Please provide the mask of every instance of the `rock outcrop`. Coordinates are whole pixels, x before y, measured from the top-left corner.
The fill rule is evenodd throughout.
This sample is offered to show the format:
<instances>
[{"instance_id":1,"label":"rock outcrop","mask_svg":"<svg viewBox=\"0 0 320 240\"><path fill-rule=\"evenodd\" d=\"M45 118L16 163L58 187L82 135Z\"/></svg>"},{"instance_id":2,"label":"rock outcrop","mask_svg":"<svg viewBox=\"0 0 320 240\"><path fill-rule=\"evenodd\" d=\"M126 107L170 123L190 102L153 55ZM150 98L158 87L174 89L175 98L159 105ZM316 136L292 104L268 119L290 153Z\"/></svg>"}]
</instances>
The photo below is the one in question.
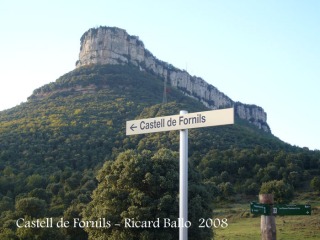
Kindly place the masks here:
<instances>
[{"instance_id":1,"label":"rock outcrop","mask_svg":"<svg viewBox=\"0 0 320 240\"><path fill-rule=\"evenodd\" d=\"M113 27L101 27L89 29L81 38L81 43L79 59L76 63L76 67L94 64L132 64L138 67L143 71L150 71L166 80L170 85L180 90L185 94L197 99L209 108L214 109L224 108L234 106L236 115L246 120L267 132L271 132L267 122L267 115L261 107L254 105L249 105L234 101L213 86L209 84L201 78L195 76L191 76L188 72L179 69L169 64L158 59L154 56L144 46L143 42L136 36L129 35L125 30Z\"/></svg>"}]
</instances>

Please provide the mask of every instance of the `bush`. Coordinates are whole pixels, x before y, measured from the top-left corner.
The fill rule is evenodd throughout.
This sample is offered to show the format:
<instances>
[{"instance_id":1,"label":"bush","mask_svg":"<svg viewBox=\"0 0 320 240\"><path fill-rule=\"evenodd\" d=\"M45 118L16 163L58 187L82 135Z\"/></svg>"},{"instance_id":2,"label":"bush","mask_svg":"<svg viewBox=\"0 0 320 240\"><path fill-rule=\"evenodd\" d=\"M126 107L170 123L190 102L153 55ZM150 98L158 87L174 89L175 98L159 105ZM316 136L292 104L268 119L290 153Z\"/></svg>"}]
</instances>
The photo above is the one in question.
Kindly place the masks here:
<instances>
[{"instance_id":1,"label":"bush","mask_svg":"<svg viewBox=\"0 0 320 240\"><path fill-rule=\"evenodd\" d=\"M293 187L289 184L285 183L283 180L277 181L278 180L275 180L271 181L263 183L260 189L260 194L273 194L275 203L288 203L292 201L293 197Z\"/></svg>"},{"instance_id":2,"label":"bush","mask_svg":"<svg viewBox=\"0 0 320 240\"><path fill-rule=\"evenodd\" d=\"M17 201L15 206L17 211L18 213L19 211L20 216L24 216L25 215L33 217L42 217L45 215L46 203L44 200L39 199L35 197L26 197L28 198L23 198Z\"/></svg>"},{"instance_id":3,"label":"bush","mask_svg":"<svg viewBox=\"0 0 320 240\"><path fill-rule=\"evenodd\" d=\"M310 183L311 188L315 190L316 191L320 192L320 177L317 176L313 178Z\"/></svg>"}]
</instances>

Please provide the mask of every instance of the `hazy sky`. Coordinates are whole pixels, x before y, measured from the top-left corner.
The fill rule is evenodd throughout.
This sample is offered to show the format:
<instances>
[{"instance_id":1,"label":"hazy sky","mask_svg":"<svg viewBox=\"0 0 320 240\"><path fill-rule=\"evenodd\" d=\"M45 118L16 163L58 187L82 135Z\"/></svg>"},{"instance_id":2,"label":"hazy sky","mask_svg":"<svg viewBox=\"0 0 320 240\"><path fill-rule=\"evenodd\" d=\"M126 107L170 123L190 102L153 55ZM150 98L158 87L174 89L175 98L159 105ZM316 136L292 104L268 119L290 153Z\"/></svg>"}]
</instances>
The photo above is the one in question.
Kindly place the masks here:
<instances>
[{"instance_id":1,"label":"hazy sky","mask_svg":"<svg viewBox=\"0 0 320 240\"><path fill-rule=\"evenodd\" d=\"M42 0L36 1L0 0L0 110L8 109L26 101L34 89L55 80L60 76L74 69L80 47L80 36L90 28L101 26L114 26L125 29L129 34L138 36L156 57L203 79L216 87L235 101L262 106L268 115L268 122L274 135L291 144L312 149L320 149L320 30L320 0L270 0L266 1L246 0L192 0L176 1L172 0L152 1L113 0L89 1Z\"/></svg>"}]
</instances>

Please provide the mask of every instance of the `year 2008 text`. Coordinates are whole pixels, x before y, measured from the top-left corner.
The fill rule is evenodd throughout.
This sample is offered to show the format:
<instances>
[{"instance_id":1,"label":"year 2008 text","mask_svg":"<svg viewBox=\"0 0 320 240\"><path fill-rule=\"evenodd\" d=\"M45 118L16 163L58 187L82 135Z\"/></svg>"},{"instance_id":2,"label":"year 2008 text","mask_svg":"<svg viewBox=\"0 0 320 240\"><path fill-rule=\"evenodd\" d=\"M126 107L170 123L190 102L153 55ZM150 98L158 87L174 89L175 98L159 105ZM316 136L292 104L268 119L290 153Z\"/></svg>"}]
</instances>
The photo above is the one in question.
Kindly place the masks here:
<instances>
[{"instance_id":1,"label":"year 2008 text","mask_svg":"<svg viewBox=\"0 0 320 240\"><path fill-rule=\"evenodd\" d=\"M218 227L224 228L228 227L227 218L223 218L221 219L217 218L211 219L213 218L206 218L208 219L202 218L200 218L199 221L199 228L210 228L214 227L215 228L220 228Z\"/></svg>"}]
</instances>

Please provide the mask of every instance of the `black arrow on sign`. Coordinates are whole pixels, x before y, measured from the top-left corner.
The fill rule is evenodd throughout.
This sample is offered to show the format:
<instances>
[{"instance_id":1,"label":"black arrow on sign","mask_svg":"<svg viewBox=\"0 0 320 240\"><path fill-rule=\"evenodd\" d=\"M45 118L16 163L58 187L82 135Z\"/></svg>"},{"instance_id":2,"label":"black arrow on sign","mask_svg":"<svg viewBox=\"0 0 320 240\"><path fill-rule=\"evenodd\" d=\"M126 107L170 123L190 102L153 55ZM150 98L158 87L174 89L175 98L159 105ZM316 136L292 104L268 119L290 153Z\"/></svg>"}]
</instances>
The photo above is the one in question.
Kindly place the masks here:
<instances>
[{"instance_id":1,"label":"black arrow on sign","mask_svg":"<svg viewBox=\"0 0 320 240\"><path fill-rule=\"evenodd\" d=\"M132 126L130 128L133 132L135 127L136 128L137 128L137 126L133 126L135 125L133 123Z\"/></svg>"}]
</instances>

